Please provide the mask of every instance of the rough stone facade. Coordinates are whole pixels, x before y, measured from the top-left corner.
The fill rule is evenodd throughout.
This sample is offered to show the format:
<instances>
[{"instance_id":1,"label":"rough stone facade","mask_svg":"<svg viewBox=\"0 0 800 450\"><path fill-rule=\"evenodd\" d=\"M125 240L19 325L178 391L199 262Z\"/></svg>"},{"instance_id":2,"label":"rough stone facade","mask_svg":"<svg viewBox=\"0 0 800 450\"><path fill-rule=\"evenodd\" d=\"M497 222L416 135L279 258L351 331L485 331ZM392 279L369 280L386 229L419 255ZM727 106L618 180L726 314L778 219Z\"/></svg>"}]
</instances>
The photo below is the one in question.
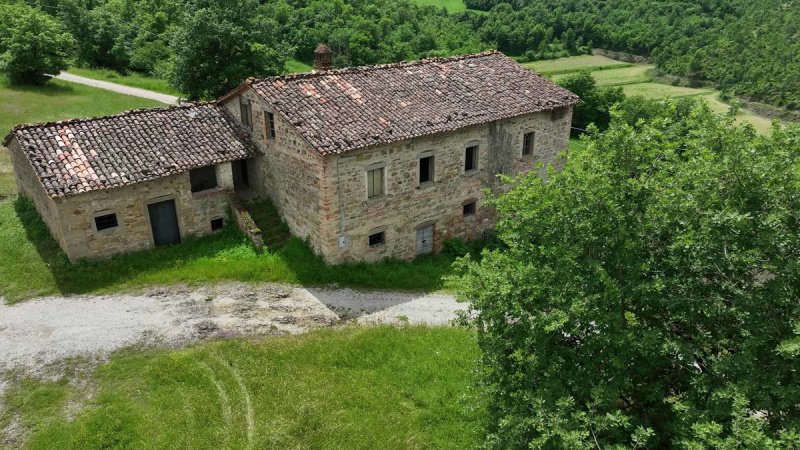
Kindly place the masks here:
<instances>
[{"instance_id":1,"label":"rough stone facade","mask_svg":"<svg viewBox=\"0 0 800 450\"><path fill-rule=\"evenodd\" d=\"M224 106L237 120L241 120L239 95L247 98L251 105L252 135L263 153L249 162L252 175L250 186L255 194L271 198L294 235L307 239L315 250L331 263L389 258L410 259L417 255L417 229L433 225L433 251L438 252L444 240L453 237L478 238L494 226L493 210L483 206L485 188L502 189L497 174L516 175L536 169L544 176L548 164L560 169L568 146L572 107L565 107L546 112L530 114L394 143L352 151L339 155L322 156L289 125L275 113L276 137L269 139L264 112L273 110L250 89L245 87L239 94L227 98ZM383 166L385 191L382 196L367 198L367 170ZM434 181L419 185L419 162L421 156L434 156ZM478 168L465 173L465 153L467 146L478 145ZM535 141L531 155L522 155L524 133L535 132ZM383 231L385 244L372 247L368 245L368 235ZM476 213L464 218L463 205L472 201L476 202Z\"/></svg>"},{"instance_id":2,"label":"rough stone facade","mask_svg":"<svg viewBox=\"0 0 800 450\"><path fill-rule=\"evenodd\" d=\"M192 193L188 172L114 189L93 191L87 193L56 199L49 198L13 139L9 146L20 192L23 196L32 199L51 232L72 262L83 258L92 259L104 258L120 253L146 249L155 246L149 218L148 204L169 199L174 199L181 238L211 234L211 219L227 217L230 193L234 187L230 163L223 163L216 166L218 188ZM98 231L94 224L94 217L112 213L117 215L118 227Z\"/></svg>"}]
</instances>

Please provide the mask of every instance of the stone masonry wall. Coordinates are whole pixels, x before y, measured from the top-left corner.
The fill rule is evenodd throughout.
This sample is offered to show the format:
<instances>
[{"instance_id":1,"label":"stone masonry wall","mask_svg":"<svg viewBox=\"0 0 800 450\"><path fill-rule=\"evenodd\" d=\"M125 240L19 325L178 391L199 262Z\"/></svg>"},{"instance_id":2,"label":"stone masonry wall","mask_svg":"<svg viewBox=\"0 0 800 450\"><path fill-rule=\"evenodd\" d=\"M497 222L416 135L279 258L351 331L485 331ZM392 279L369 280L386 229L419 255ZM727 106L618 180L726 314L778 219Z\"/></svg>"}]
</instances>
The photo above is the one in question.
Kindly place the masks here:
<instances>
[{"instance_id":1,"label":"stone masonry wall","mask_svg":"<svg viewBox=\"0 0 800 450\"><path fill-rule=\"evenodd\" d=\"M61 224L58 213L57 205L55 201L48 196L38 177L34 172L29 162L22 152L16 139L12 139L8 146L15 175L18 190L21 195L33 201L36 208L43 220L50 230L53 237L63 248L64 244Z\"/></svg>"},{"instance_id":2,"label":"stone masonry wall","mask_svg":"<svg viewBox=\"0 0 800 450\"><path fill-rule=\"evenodd\" d=\"M559 111L527 115L450 132L347 153L325 159L323 191L327 197L322 201L330 207L322 214L321 251L329 263L362 260L372 261L389 257L409 260L416 256L416 230L424 225L434 224L434 251L438 251L444 239L457 236L472 239L480 237L485 231L494 227L493 211L483 206L483 188L503 189L497 179L496 174L516 175L533 170L545 175L545 163L560 169L564 160L558 156L567 151L572 110L567 108ZM385 163L385 195L367 199L366 173L369 167ZM429 154L434 156L434 182L419 186L419 158ZM464 171L465 147L479 145L478 169L470 173ZM532 155L522 156L523 134L535 130L535 143ZM367 236L378 231L385 231L386 243L370 249ZM477 199L476 215L463 217L463 203Z\"/></svg>"},{"instance_id":3,"label":"stone masonry wall","mask_svg":"<svg viewBox=\"0 0 800 450\"><path fill-rule=\"evenodd\" d=\"M223 105L241 124L239 95L249 99L251 106L252 125L251 135L263 154L249 161L250 181L251 189L260 196L270 198L289 227L293 235L309 240L314 248L319 252L320 232L320 220L322 204L322 156L296 132L294 127L287 123L275 112L274 117L276 130L274 139L268 137L265 123L266 111L274 111L257 94L247 87L243 92L227 100Z\"/></svg>"},{"instance_id":4,"label":"stone masonry wall","mask_svg":"<svg viewBox=\"0 0 800 450\"><path fill-rule=\"evenodd\" d=\"M92 259L106 258L116 254L152 248L154 244L149 218L148 204L169 199L174 199L181 239L194 235L199 236L211 233L211 219L227 217L229 198L233 185L230 162L217 165L218 188L192 194L188 172L116 189L93 191L56 200L54 203L60 230L59 236L54 235L69 258L73 262L83 258ZM118 222L118 227L97 231L94 225L94 217L115 212ZM43 217L51 213L45 212L36 205Z\"/></svg>"}]
</instances>

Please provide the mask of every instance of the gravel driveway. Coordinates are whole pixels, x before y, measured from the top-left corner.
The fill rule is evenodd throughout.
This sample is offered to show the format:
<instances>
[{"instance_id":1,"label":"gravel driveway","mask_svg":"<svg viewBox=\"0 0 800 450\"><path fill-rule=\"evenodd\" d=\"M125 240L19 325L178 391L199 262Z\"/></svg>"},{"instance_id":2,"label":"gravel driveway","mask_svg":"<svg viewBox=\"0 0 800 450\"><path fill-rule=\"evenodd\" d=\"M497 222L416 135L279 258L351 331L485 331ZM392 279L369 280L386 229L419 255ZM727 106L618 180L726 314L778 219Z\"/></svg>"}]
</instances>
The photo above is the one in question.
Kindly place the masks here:
<instances>
[{"instance_id":1,"label":"gravel driveway","mask_svg":"<svg viewBox=\"0 0 800 450\"><path fill-rule=\"evenodd\" d=\"M395 292L365 292L346 289L315 288L309 289L273 284L226 283L217 285L191 288L179 286L149 288L141 293L92 296L45 297L13 305L6 305L0 301L0 369L21 368L32 372L70 356L102 357L117 349L139 344L150 345L181 346L204 338L280 334L293 334L350 321L361 323L401 323L443 325L456 317L456 312L466 308L451 296L438 294L424 295Z\"/></svg>"}]
</instances>

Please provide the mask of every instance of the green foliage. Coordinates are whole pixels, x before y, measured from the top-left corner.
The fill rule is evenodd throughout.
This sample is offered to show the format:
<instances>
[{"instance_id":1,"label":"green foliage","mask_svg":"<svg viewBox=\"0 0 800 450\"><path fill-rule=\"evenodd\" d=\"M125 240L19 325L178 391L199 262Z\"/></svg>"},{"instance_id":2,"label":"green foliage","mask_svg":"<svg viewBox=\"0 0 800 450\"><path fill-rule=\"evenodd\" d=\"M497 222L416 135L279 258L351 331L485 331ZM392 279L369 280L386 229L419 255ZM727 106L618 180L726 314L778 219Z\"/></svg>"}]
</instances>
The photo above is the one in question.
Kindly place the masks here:
<instances>
[{"instance_id":1,"label":"green foliage","mask_svg":"<svg viewBox=\"0 0 800 450\"><path fill-rule=\"evenodd\" d=\"M482 383L490 400L487 446L497 448L796 448L800 443L800 359L797 354L800 283L800 222L800 128L776 129L770 138L756 135L751 127L733 125L733 117L714 116L705 104L688 99L645 104L612 123L607 131L582 141L586 149L574 150L563 172L551 173L546 183L533 174L515 181L509 193L496 199L499 238L507 247L502 251L485 251L480 263L466 258L459 263L461 274L454 286L478 310L476 324L485 367Z\"/></svg>"},{"instance_id":2,"label":"green foliage","mask_svg":"<svg viewBox=\"0 0 800 450\"><path fill-rule=\"evenodd\" d=\"M572 126L581 129L585 129L592 123L602 131L607 128L611 119L610 112L611 107L625 99L625 94L620 87L597 88L595 80L590 72L582 71L577 73L566 76L558 81L558 84L581 97L582 103L576 105L573 111Z\"/></svg>"},{"instance_id":3,"label":"green foliage","mask_svg":"<svg viewBox=\"0 0 800 450\"><path fill-rule=\"evenodd\" d=\"M9 386L3 399L4 409L0 411L0 427L13 418L32 431L25 446L32 449L157 448L207 449L214 448L350 448L354 449L471 448L480 439L481 401L468 396L477 350L472 332L466 329L445 327L355 327L318 331L303 336L273 337L254 343L242 339L207 343L184 350L130 351L118 354L92 374L80 374L80 386L90 385L94 392L88 406L80 393L65 380L53 381L21 380ZM63 412L67 401L72 402L71 419Z\"/></svg>"},{"instance_id":4,"label":"green foliage","mask_svg":"<svg viewBox=\"0 0 800 450\"><path fill-rule=\"evenodd\" d=\"M68 67L68 58L74 41L69 33L65 32L58 21L36 9L22 5L3 5L0 15L0 68L12 82L23 84L43 84L53 75Z\"/></svg>"},{"instance_id":5,"label":"green foliage","mask_svg":"<svg viewBox=\"0 0 800 450\"><path fill-rule=\"evenodd\" d=\"M278 22L256 14L259 4L257 0L238 0L232 3L225 0L205 0L193 4L184 27L177 32L170 46L174 54L168 74L171 84L187 95L189 99L210 98L220 96L238 85L249 76L261 77L283 73L287 52L277 41Z\"/></svg>"}]
</instances>

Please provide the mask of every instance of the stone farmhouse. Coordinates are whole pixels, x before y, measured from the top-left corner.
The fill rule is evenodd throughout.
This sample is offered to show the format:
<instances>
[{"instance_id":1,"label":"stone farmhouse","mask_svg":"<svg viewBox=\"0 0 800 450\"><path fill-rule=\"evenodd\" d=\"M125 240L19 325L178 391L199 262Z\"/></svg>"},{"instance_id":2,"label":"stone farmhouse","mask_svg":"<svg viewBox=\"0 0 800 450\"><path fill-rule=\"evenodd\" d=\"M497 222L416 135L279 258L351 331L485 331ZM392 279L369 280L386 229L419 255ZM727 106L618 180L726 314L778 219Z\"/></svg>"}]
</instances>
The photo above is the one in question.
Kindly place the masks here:
<instances>
[{"instance_id":1,"label":"stone farmhouse","mask_svg":"<svg viewBox=\"0 0 800 450\"><path fill-rule=\"evenodd\" d=\"M187 236L211 234L225 225L233 199L270 198L295 236L303 238L330 263L391 257L405 259L437 251L448 237L478 238L493 227L493 210L483 205L484 189L502 190L497 174L515 175L562 164L567 148L573 107L579 98L498 52L356 68L331 69L331 51L322 44L316 51L315 71L311 73L247 80L236 89L213 102L134 111L106 117L17 126L3 141L10 151L20 193L32 200L56 240L72 261L178 243Z\"/></svg>"}]
</instances>

